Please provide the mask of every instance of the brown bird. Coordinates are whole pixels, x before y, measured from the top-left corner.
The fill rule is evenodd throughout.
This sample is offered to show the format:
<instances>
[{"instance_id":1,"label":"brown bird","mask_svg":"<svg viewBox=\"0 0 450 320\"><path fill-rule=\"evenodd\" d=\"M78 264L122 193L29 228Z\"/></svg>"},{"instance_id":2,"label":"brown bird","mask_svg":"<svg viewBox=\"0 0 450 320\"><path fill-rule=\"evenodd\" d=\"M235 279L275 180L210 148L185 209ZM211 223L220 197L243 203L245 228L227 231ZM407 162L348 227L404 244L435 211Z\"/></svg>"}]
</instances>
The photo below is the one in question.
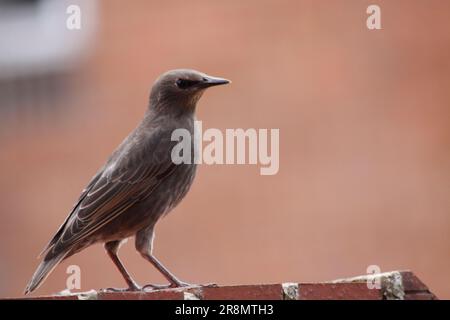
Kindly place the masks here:
<instances>
[{"instance_id":1,"label":"brown bird","mask_svg":"<svg viewBox=\"0 0 450 320\"><path fill-rule=\"evenodd\" d=\"M149 105L141 122L112 154L105 164L92 179L82 193L71 212L42 253L44 257L25 290L25 294L32 292L41 284L58 263L78 252L95 243L104 243L106 251L126 281L129 290L133 291L142 289L132 278L124 267L117 254L121 242L128 237L135 236L135 245L138 252L165 276L171 288L188 285L176 277L152 255L152 246L155 225L158 220L176 206L187 193L194 179L196 168L195 162L176 164L171 157L172 149L178 142L171 139L174 129L185 129L193 136L196 104L207 87L230 83L225 79L213 77L194 70L180 69L170 71L160 76L154 84L151 91ZM192 137L190 148L197 146ZM155 285L147 285L155 289Z\"/></svg>"}]
</instances>

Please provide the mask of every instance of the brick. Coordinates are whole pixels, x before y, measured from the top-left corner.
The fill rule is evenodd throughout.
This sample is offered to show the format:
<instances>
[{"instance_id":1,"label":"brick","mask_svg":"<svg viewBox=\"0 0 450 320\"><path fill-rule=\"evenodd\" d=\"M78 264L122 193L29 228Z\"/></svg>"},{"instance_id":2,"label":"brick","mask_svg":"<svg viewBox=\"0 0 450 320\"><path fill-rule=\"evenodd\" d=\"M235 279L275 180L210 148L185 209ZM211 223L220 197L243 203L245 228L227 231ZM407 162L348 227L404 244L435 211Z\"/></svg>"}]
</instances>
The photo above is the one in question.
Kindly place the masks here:
<instances>
[{"instance_id":1,"label":"brick","mask_svg":"<svg viewBox=\"0 0 450 320\"><path fill-rule=\"evenodd\" d=\"M206 287L202 288L202 299L207 300L282 300L283 296L281 284L271 284L269 285L243 285L233 286L211 287Z\"/></svg>"},{"instance_id":2,"label":"brick","mask_svg":"<svg viewBox=\"0 0 450 320\"><path fill-rule=\"evenodd\" d=\"M405 292L412 291L427 291L429 290L427 286L412 273L413 272L407 271L403 271L401 272L403 285Z\"/></svg>"},{"instance_id":3,"label":"brick","mask_svg":"<svg viewBox=\"0 0 450 320\"><path fill-rule=\"evenodd\" d=\"M30 297L26 297L20 299L22 300L78 300L78 298L76 295L66 296L60 296L56 295L54 296L46 296Z\"/></svg>"},{"instance_id":4,"label":"brick","mask_svg":"<svg viewBox=\"0 0 450 320\"><path fill-rule=\"evenodd\" d=\"M299 300L382 300L382 294L380 289L369 289L366 283L320 283L314 284L299 284Z\"/></svg>"},{"instance_id":5,"label":"brick","mask_svg":"<svg viewBox=\"0 0 450 320\"><path fill-rule=\"evenodd\" d=\"M405 296L405 300L437 300L436 296L433 294L429 292L418 292L414 293L407 293Z\"/></svg>"},{"instance_id":6,"label":"brick","mask_svg":"<svg viewBox=\"0 0 450 320\"><path fill-rule=\"evenodd\" d=\"M159 290L152 292L109 292L107 293L103 292L99 292L98 297L99 300L184 300L184 295L183 291L177 290L173 290L167 289L169 290Z\"/></svg>"}]
</instances>

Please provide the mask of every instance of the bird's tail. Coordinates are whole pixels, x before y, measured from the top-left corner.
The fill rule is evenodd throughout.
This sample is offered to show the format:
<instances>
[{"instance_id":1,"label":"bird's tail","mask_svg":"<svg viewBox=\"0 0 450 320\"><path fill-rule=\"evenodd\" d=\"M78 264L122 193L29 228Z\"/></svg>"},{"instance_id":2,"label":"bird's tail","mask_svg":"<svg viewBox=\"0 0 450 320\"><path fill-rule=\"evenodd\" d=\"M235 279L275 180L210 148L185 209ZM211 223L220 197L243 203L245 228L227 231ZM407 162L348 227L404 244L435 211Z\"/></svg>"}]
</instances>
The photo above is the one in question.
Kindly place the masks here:
<instances>
[{"instance_id":1,"label":"bird's tail","mask_svg":"<svg viewBox=\"0 0 450 320\"><path fill-rule=\"evenodd\" d=\"M50 258L46 257L44 259L40 264L32 277L26 288L24 292L25 295L37 289L40 285L54 269L58 263L62 261L68 253L64 252L60 254Z\"/></svg>"}]
</instances>

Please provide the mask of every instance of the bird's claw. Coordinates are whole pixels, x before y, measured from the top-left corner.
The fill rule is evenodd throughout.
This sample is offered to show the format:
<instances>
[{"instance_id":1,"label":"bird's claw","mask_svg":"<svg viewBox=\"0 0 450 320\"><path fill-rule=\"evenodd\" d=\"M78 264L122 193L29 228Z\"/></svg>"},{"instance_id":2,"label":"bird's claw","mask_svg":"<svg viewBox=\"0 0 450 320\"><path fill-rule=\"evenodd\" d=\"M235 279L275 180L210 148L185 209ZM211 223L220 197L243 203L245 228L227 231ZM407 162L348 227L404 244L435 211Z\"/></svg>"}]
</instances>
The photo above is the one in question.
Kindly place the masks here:
<instances>
[{"instance_id":1,"label":"bird's claw","mask_svg":"<svg viewBox=\"0 0 450 320\"><path fill-rule=\"evenodd\" d=\"M142 290L143 289L138 286L131 286L133 287L123 288L106 288L99 290L102 292L109 293L113 292L114 293L120 292L118 293L131 292L137 292Z\"/></svg>"},{"instance_id":2,"label":"bird's claw","mask_svg":"<svg viewBox=\"0 0 450 320\"><path fill-rule=\"evenodd\" d=\"M174 282L170 284L169 285L170 288L174 288L189 287L196 287L199 285L187 283L182 281L176 281L178 282Z\"/></svg>"},{"instance_id":3,"label":"bird's claw","mask_svg":"<svg viewBox=\"0 0 450 320\"><path fill-rule=\"evenodd\" d=\"M216 283L208 283L206 284L201 285L199 286L206 287L218 287L218 284Z\"/></svg>"},{"instance_id":4,"label":"bird's claw","mask_svg":"<svg viewBox=\"0 0 450 320\"><path fill-rule=\"evenodd\" d=\"M148 284L142 287L143 292L144 291L150 291L166 289L182 288L187 287L192 287L211 286L218 286L215 284L210 284L204 285L192 284L181 281L176 281L178 282L175 282L163 285L157 284Z\"/></svg>"},{"instance_id":5,"label":"bird's claw","mask_svg":"<svg viewBox=\"0 0 450 320\"><path fill-rule=\"evenodd\" d=\"M217 284L213 283L203 284L202 285L196 284L192 284L181 281L178 281L173 283L167 284L148 284L141 287L136 284L127 288L105 288L100 290L101 292L110 293L118 293L133 292L137 292L142 291L147 292L166 289L182 288L187 287L217 287Z\"/></svg>"},{"instance_id":6,"label":"bird's claw","mask_svg":"<svg viewBox=\"0 0 450 320\"><path fill-rule=\"evenodd\" d=\"M199 284L195 284L187 283L182 281L178 281L168 285L170 289L171 288L178 288L187 287L191 287L195 288L196 287L217 287L219 286L215 283Z\"/></svg>"},{"instance_id":7,"label":"bird's claw","mask_svg":"<svg viewBox=\"0 0 450 320\"><path fill-rule=\"evenodd\" d=\"M142 287L142 291L152 291L165 289L170 288L170 285L166 285L152 284L147 284Z\"/></svg>"}]
</instances>

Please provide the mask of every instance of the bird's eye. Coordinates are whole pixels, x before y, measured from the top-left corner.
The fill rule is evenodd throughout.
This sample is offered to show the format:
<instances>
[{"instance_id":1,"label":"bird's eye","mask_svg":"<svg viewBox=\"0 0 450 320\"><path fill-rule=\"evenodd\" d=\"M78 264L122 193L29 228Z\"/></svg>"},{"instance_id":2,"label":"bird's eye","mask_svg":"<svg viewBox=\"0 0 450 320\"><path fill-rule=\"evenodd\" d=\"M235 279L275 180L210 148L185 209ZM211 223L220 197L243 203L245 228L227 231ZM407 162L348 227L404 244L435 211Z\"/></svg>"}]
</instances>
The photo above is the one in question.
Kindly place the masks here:
<instances>
[{"instance_id":1,"label":"bird's eye","mask_svg":"<svg viewBox=\"0 0 450 320\"><path fill-rule=\"evenodd\" d=\"M176 82L177 87L179 87L181 89L186 89L191 87L198 83L199 82L195 80L179 79Z\"/></svg>"}]
</instances>

